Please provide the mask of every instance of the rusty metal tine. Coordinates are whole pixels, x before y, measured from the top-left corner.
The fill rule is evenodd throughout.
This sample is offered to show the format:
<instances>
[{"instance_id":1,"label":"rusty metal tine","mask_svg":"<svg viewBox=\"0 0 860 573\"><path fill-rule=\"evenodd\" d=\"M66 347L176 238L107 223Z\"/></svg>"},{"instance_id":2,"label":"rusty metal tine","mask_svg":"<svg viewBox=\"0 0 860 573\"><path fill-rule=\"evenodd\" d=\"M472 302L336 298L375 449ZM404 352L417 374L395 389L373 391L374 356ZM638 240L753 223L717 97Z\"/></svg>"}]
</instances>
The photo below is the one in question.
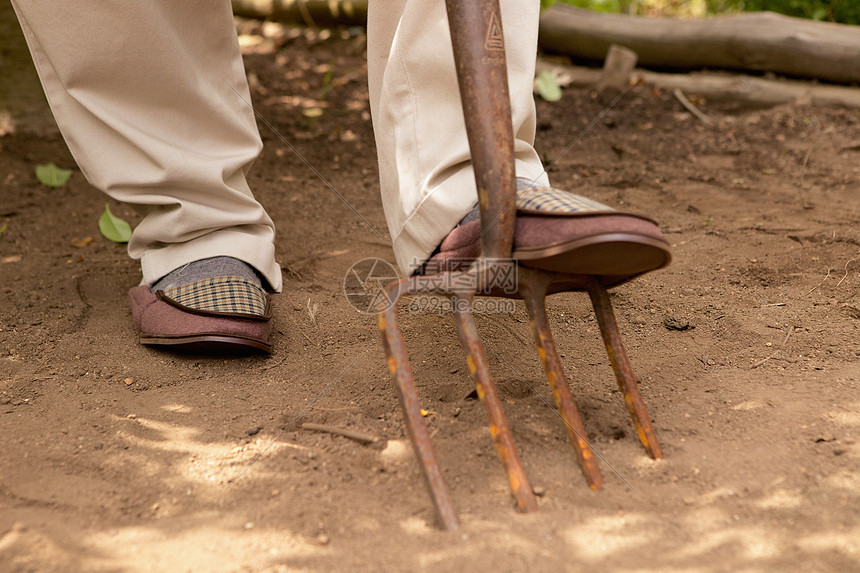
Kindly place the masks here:
<instances>
[{"instance_id":1,"label":"rusty metal tine","mask_svg":"<svg viewBox=\"0 0 860 573\"><path fill-rule=\"evenodd\" d=\"M569 437L576 451L579 464L590 488L596 491L602 487L603 481L593 450L585 438L587 434L569 387L554 341L547 319L545 307L545 298L547 283L530 274L525 276L520 272L520 291L525 301L541 360L559 412L563 420Z\"/></svg>"},{"instance_id":2,"label":"rusty metal tine","mask_svg":"<svg viewBox=\"0 0 860 573\"><path fill-rule=\"evenodd\" d=\"M516 210L512 207L516 194L513 129L501 16L498 0L467 1L459 0L446 0L449 25L466 127L477 186L481 216L483 256L487 258L510 258Z\"/></svg>"},{"instance_id":3,"label":"rusty metal tine","mask_svg":"<svg viewBox=\"0 0 860 573\"><path fill-rule=\"evenodd\" d=\"M663 456L637 383L619 331L607 290L593 277L586 286L592 302L607 352L628 409L641 442L651 457L657 460Z\"/></svg>"},{"instance_id":4,"label":"rusty metal tine","mask_svg":"<svg viewBox=\"0 0 860 573\"><path fill-rule=\"evenodd\" d=\"M397 301L402 293L400 287L408 278L391 284L386 290L392 303L383 311L378 314L378 325L381 332L391 374L397 389L407 428L435 507L438 520L445 529L451 531L458 529L459 523L439 466L421 411L410 363L405 348L404 342L397 323L396 315Z\"/></svg>"},{"instance_id":5,"label":"rusty metal tine","mask_svg":"<svg viewBox=\"0 0 860 573\"><path fill-rule=\"evenodd\" d=\"M499 456L504 466L519 510L525 512L537 511L537 503L515 448L514 442L501 405L495 385L490 375L488 363L475 324L471 308L472 295L454 294L451 299L462 345L467 355L467 364L475 383L478 395L484 407L490 426L492 436Z\"/></svg>"}]
</instances>

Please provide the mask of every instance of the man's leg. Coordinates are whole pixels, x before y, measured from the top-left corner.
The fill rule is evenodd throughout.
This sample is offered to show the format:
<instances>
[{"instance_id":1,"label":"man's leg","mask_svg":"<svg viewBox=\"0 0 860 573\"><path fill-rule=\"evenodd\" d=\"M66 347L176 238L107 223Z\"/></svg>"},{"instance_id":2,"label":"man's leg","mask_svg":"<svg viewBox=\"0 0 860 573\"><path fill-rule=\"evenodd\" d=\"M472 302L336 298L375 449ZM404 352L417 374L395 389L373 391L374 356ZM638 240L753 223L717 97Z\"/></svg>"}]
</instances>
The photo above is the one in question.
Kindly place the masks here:
<instances>
[{"instance_id":1,"label":"man's leg","mask_svg":"<svg viewBox=\"0 0 860 573\"><path fill-rule=\"evenodd\" d=\"M398 264L405 273L463 268L480 253L480 225L475 207L477 198L444 1L431 2L375 2L370 5L368 32L368 63L371 111L376 135L383 204ZM524 265L553 271L600 276L605 285L618 284L645 272L667 265L670 260L669 245L654 222L644 217L620 213L595 201L548 187L548 180L533 146L536 126L533 87L540 3L530 0L500 0L506 52L514 134L518 195L516 203L517 215L512 256Z\"/></svg>"},{"instance_id":2,"label":"man's leg","mask_svg":"<svg viewBox=\"0 0 860 573\"><path fill-rule=\"evenodd\" d=\"M190 262L227 255L251 265L276 292L281 288L281 271L274 258L274 225L249 189L245 175L262 146L256 126L229 2L160 2L68 0L58 1L13 0L51 108L75 159L88 181L115 199L131 205L144 216L128 243L130 256L141 259L144 283L149 285Z\"/></svg>"},{"instance_id":3,"label":"man's leg","mask_svg":"<svg viewBox=\"0 0 860 573\"><path fill-rule=\"evenodd\" d=\"M422 264L456 225L478 202L462 110L444 2L400 2L371 2L368 25L368 66L371 109L378 153L383 204L393 242L396 259L402 271L409 273ZM536 122L532 90L537 46L539 2L501 0L515 141L517 175L540 186L549 185L540 160L533 147Z\"/></svg>"}]
</instances>

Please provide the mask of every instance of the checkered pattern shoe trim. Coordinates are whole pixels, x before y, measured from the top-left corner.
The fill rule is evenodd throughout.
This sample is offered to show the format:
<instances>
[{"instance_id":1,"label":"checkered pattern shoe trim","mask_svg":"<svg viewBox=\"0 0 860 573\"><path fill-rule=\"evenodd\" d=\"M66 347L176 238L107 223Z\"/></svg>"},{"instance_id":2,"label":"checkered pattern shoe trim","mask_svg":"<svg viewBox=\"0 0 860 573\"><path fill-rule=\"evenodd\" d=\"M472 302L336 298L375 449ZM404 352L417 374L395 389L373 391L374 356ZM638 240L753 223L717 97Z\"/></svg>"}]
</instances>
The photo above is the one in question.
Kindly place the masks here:
<instances>
[{"instance_id":1,"label":"checkered pattern shoe trim","mask_svg":"<svg viewBox=\"0 0 860 573\"><path fill-rule=\"evenodd\" d=\"M234 276L222 276L203 280L165 290L163 295L182 306L202 312L211 313L240 315L265 316L267 311L267 299L265 291L258 285L242 277Z\"/></svg>"},{"instance_id":2,"label":"checkered pattern shoe trim","mask_svg":"<svg viewBox=\"0 0 860 573\"><path fill-rule=\"evenodd\" d=\"M518 192L516 200L516 206L519 211L549 214L570 214L583 212L606 211L615 211L613 209L596 201L561 190L547 187L526 188Z\"/></svg>"}]
</instances>

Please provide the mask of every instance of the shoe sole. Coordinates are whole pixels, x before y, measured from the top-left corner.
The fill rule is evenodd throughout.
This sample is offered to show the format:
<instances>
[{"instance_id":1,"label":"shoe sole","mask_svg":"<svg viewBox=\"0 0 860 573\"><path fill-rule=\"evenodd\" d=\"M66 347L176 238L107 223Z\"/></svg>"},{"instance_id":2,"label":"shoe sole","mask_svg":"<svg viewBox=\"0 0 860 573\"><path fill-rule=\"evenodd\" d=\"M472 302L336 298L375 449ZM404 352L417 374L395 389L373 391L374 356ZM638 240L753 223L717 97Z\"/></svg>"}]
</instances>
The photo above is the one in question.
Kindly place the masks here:
<instances>
[{"instance_id":1,"label":"shoe sole","mask_svg":"<svg viewBox=\"0 0 860 573\"><path fill-rule=\"evenodd\" d=\"M523 265L544 270L572 274L596 276L607 286L615 286L644 273L664 267L671 262L668 242L654 237L628 233L605 233L571 240L537 248L526 248L516 249L511 255Z\"/></svg>"},{"instance_id":2,"label":"shoe sole","mask_svg":"<svg viewBox=\"0 0 860 573\"><path fill-rule=\"evenodd\" d=\"M272 344L256 340L226 335L207 334L199 335L170 337L148 336L140 336L140 343L149 346L168 346L172 349L187 351L193 353L204 353L208 354L215 353L223 354L254 353L261 352L267 354L272 354Z\"/></svg>"}]
</instances>

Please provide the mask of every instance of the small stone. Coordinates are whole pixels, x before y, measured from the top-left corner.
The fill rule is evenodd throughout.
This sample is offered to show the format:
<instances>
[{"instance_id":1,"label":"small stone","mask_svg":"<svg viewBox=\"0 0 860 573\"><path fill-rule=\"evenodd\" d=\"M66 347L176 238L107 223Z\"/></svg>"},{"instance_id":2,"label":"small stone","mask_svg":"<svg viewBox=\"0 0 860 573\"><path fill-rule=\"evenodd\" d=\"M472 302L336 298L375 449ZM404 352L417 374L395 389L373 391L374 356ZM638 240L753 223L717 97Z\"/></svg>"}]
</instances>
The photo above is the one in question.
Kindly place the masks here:
<instances>
[{"instance_id":1,"label":"small stone","mask_svg":"<svg viewBox=\"0 0 860 573\"><path fill-rule=\"evenodd\" d=\"M91 244L94 240L92 236L87 236L82 239L71 242L71 246L77 248L84 248Z\"/></svg>"},{"instance_id":2,"label":"small stone","mask_svg":"<svg viewBox=\"0 0 860 573\"><path fill-rule=\"evenodd\" d=\"M126 386L133 384L134 380L132 377L126 377L124 380L125 385L128 385Z\"/></svg>"},{"instance_id":3,"label":"small stone","mask_svg":"<svg viewBox=\"0 0 860 573\"><path fill-rule=\"evenodd\" d=\"M383 462L388 465L403 463L409 461L413 456L413 451L409 444L404 440L389 440L387 443L385 448L380 452L380 456Z\"/></svg>"},{"instance_id":4,"label":"small stone","mask_svg":"<svg viewBox=\"0 0 860 573\"><path fill-rule=\"evenodd\" d=\"M545 488L541 486L534 486L532 489L534 495L538 497L543 497L546 493L546 488Z\"/></svg>"}]
</instances>

